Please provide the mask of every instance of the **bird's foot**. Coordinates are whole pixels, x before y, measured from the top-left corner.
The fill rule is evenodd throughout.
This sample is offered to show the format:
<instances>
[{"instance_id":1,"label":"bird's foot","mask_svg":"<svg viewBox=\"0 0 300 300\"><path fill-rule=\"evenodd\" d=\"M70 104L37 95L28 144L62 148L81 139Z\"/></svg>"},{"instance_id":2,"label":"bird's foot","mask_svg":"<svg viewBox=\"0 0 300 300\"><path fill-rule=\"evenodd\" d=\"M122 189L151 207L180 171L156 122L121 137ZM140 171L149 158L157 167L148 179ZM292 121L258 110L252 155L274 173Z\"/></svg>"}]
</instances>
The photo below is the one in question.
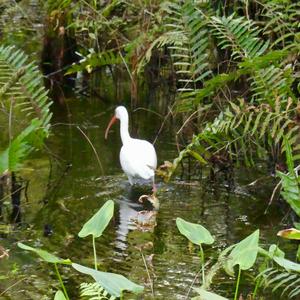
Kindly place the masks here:
<instances>
[{"instance_id":1,"label":"bird's foot","mask_svg":"<svg viewBox=\"0 0 300 300\"><path fill-rule=\"evenodd\" d=\"M146 200L147 200L151 203L155 210L158 210L159 208L159 201L154 192L152 195L141 195L138 200L141 204L142 203Z\"/></svg>"},{"instance_id":2,"label":"bird's foot","mask_svg":"<svg viewBox=\"0 0 300 300\"><path fill-rule=\"evenodd\" d=\"M146 195L141 195L138 200L141 204L142 202L143 204L144 200L150 200L148 199L152 196L150 195L148 195L144 194Z\"/></svg>"}]
</instances>

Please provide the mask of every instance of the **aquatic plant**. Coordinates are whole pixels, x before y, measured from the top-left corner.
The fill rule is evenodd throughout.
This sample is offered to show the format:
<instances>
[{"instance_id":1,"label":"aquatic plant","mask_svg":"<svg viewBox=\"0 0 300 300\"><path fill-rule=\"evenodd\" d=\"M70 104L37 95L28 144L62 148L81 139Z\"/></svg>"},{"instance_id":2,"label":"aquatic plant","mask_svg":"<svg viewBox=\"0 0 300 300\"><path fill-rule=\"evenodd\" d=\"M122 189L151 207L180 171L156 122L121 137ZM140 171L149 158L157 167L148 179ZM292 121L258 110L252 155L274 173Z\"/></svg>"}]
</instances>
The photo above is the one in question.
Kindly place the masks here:
<instances>
[{"instance_id":1,"label":"aquatic plant","mask_svg":"<svg viewBox=\"0 0 300 300\"><path fill-rule=\"evenodd\" d=\"M205 244L209 245L213 243L214 242L214 238L213 238L208 230L202 226L198 224L194 224L186 221L181 218L177 218L176 220L176 224L178 229L182 235L183 235L187 238L193 243L199 245L200 249L200 255L202 271L202 281L204 286L205 284L205 263L204 252L201 244Z\"/></svg>"},{"instance_id":2,"label":"aquatic plant","mask_svg":"<svg viewBox=\"0 0 300 300\"><path fill-rule=\"evenodd\" d=\"M300 264L296 263L285 258L285 254L278 246L273 244L269 248L268 252L260 248L260 253L265 256L266 260L261 267L261 272L257 275L256 280L256 288L254 292L255 297L258 287L270 288L273 294L277 291L281 293L281 297L293 298L298 296L300 292L299 285L300 280L299 276L300 268Z\"/></svg>"},{"instance_id":3,"label":"aquatic plant","mask_svg":"<svg viewBox=\"0 0 300 300\"><path fill-rule=\"evenodd\" d=\"M300 217L300 178L298 174L299 166L295 167L295 161L299 158L299 154L295 157L292 152L292 147L288 140L285 137L283 144L285 150L287 166L289 171L286 173L279 171L276 172L276 176L280 178L281 190L281 194L282 196L295 212ZM296 147L298 151L299 146L298 144Z\"/></svg>"},{"instance_id":4,"label":"aquatic plant","mask_svg":"<svg viewBox=\"0 0 300 300\"><path fill-rule=\"evenodd\" d=\"M241 274L241 270L247 271L251 270L255 264L260 271L255 280L255 286L252 294L253 300L261 286L269 287L272 286L272 293L280 289L282 294L289 292L288 297L292 298L300 293L297 282L292 281L299 278L300 265L283 257L286 255L275 245L271 245L268 251L264 250L259 244L259 230L257 230L236 244L228 246L219 255L216 262L211 265L208 263L204 265L204 254L201 253L202 277L201 287L197 288L193 287L194 291L200 295L195 297L192 300L203 300L210 299L223 300L227 299L210 291L213 279L219 270L222 269L231 277L235 277L235 272L234 267L238 265L238 271L234 296L234 300L239 299L239 289ZM214 240L209 231L199 224L190 223L179 218L176 221L179 231L193 243L201 246L202 243L213 244ZM258 260L257 256L261 256L264 260Z\"/></svg>"},{"instance_id":5,"label":"aquatic plant","mask_svg":"<svg viewBox=\"0 0 300 300\"><path fill-rule=\"evenodd\" d=\"M57 265L59 264L70 265L77 271L89 275L94 279L96 284L87 284L85 283L81 285L81 295L90 299L114 299L117 297L122 297L123 291L128 291L137 294L143 292L143 287L132 282L122 275L108 272L98 271L95 242L95 238L101 236L107 226L113 215L114 203L112 200L108 200L99 210L99 211L86 222L79 233L79 237L85 237L88 235L92 235L94 258L95 264L93 269L73 262L69 259L62 259L44 250L31 247L19 242L18 246L23 249L36 253L43 261L54 264L57 277L61 286L62 290L56 294L57 299L64 299L68 300L69 298L67 291L60 274Z\"/></svg>"}]
</instances>

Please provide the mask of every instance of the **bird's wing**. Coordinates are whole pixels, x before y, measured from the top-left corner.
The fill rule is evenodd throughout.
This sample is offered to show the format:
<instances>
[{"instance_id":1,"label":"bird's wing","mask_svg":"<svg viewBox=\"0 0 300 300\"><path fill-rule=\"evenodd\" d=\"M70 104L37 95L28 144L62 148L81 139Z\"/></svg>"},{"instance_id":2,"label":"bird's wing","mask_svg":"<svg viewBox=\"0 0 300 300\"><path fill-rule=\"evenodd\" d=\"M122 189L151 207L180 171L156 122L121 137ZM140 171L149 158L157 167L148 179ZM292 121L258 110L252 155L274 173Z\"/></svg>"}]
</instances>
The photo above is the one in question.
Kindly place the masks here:
<instances>
[{"instance_id":1,"label":"bird's wing","mask_svg":"<svg viewBox=\"0 0 300 300\"><path fill-rule=\"evenodd\" d=\"M135 140L129 145L124 145L121 150L120 155L120 160L122 168L126 174L135 177L140 177L144 179L149 179L154 176L154 172L156 168L157 164L157 159L155 150L152 144L146 141L140 140Z\"/></svg>"}]
</instances>

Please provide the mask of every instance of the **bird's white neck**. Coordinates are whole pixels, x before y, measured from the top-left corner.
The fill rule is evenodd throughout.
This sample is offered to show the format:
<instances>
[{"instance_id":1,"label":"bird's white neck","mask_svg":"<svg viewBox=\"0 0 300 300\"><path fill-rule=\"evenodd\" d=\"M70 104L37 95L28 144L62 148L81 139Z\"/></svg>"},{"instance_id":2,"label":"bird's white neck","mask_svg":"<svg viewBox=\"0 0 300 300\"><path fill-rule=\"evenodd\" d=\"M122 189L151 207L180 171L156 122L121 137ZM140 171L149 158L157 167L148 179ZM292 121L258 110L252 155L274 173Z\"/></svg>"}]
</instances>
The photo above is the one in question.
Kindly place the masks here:
<instances>
[{"instance_id":1,"label":"bird's white neck","mask_svg":"<svg viewBox=\"0 0 300 300\"><path fill-rule=\"evenodd\" d=\"M124 145L130 141L131 139L128 128L129 128L128 116L127 112L126 114L122 114L120 118L120 133L123 146Z\"/></svg>"}]
</instances>

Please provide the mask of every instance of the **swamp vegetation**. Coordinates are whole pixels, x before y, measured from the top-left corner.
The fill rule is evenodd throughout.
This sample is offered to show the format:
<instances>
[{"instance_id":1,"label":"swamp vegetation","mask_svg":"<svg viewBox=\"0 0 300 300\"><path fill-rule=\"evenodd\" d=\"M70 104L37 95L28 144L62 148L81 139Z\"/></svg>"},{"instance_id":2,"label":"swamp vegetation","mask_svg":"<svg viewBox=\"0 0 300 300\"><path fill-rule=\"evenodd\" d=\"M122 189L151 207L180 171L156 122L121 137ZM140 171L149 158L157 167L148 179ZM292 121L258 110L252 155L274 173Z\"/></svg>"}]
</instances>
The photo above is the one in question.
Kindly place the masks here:
<instances>
[{"instance_id":1,"label":"swamp vegetation","mask_svg":"<svg viewBox=\"0 0 300 300\"><path fill-rule=\"evenodd\" d=\"M147 1L99 0L0 0L0 299L192 299L196 300L257 299L298 299L300 295L300 182L299 178L300 142L299 130L300 114L300 3L296 0L240 0L236 1L202 0ZM118 129L112 134L109 141L104 140L105 125L114 108L122 103L131 113L131 134L154 142L160 165L156 171L158 184L157 203L139 202L139 197L147 191L147 186L130 186L121 172L118 160L120 145Z\"/></svg>"}]
</instances>

